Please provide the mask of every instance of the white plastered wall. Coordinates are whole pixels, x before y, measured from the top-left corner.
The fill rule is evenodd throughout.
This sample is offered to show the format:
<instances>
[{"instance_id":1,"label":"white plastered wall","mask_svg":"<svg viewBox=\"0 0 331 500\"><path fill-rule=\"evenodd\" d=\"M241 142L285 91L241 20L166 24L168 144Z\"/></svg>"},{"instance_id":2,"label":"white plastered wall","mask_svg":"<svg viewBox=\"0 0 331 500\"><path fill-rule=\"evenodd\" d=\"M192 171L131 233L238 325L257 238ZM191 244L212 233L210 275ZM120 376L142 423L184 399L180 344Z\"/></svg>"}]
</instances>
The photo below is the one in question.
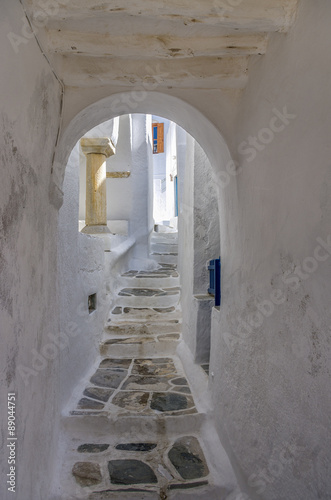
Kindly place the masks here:
<instances>
[{"instance_id":1,"label":"white plastered wall","mask_svg":"<svg viewBox=\"0 0 331 500\"><path fill-rule=\"evenodd\" d=\"M1 173L0 196L0 273L0 329L1 339L0 362L1 402L0 422L1 430L1 466L0 499L5 500L15 498L19 500L33 499L44 500L47 496L55 458L50 451L55 448L58 439L59 383L59 350L46 348L51 342L48 335L56 334L59 329L56 286L57 275L56 248L57 209L50 203L48 193L54 150L60 122L62 88L33 37L24 38L21 33L27 22L19 1L5 0L1 2L0 33L0 81L1 97L0 126L0 167ZM7 392L14 392L16 396L15 406L17 443L16 450L16 484L15 493L8 491L7 476L9 472L7 440L8 435Z\"/></svg>"},{"instance_id":2,"label":"white plastered wall","mask_svg":"<svg viewBox=\"0 0 331 500\"><path fill-rule=\"evenodd\" d=\"M331 234L331 171L330 164L331 98L330 90L331 72L330 33L331 3L324 0L301 0L296 23L288 34L271 36L267 53L262 59L251 62L249 83L243 96L236 133L238 174L222 192L222 212L226 211L227 225L222 227L222 307L214 315L211 370L213 374L211 389L216 409L218 429L236 467L242 473L253 499L278 500L282 498L298 498L305 500L329 497L331 489L330 460L331 438L330 353L331 248L326 244ZM252 145L254 138L258 138L257 147Z\"/></svg>"},{"instance_id":3,"label":"white plastered wall","mask_svg":"<svg viewBox=\"0 0 331 500\"><path fill-rule=\"evenodd\" d=\"M191 137L187 135L187 149L185 171L180 183L183 187L182 201L180 205L179 222L179 266L181 279L183 318L183 336L186 343L189 347L196 362L209 362L211 326L211 311L214 301L208 293L209 279L208 264L211 259L218 258L220 254L220 242L218 200L217 192L212 167L206 155L200 145Z\"/></svg>"}]
</instances>

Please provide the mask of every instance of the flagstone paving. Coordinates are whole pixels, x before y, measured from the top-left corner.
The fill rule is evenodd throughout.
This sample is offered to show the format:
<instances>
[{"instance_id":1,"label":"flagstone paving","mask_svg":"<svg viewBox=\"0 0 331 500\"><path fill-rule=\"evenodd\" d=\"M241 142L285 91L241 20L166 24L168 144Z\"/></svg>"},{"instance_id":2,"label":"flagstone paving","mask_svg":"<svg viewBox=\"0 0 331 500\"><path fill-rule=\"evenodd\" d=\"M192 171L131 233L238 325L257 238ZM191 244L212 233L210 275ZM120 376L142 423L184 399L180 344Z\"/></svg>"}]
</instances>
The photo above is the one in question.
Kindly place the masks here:
<instances>
[{"instance_id":1,"label":"flagstone paving","mask_svg":"<svg viewBox=\"0 0 331 500\"><path fill-rule=\"evenodd\" d=\"M179 415L196 412L195 405L188 382L181 369L176 366L172 358L147 358L119 359L106 358L101 361L97 369L87 382L87 386L84 390L72 414L78 415L80 410L82 415L88 415L91 409L95 415L97 410L112 413L117 408L123 416L123 409L127 413L136 412L140 414L149 415L161 413L175 415Z\"/></svg>"},{"instance_id":2,"label":"flagstone paving","mask_svg":"<svg viewBox=\"0 0 331 500\"><path fill-rule=\"evenodd\" d=\"M93 492L88 499L101 498L101 494L109 494L121 491L126 492L133 491L132 488L121 489L120 487L133 487L137 485L146 487L153 486L159 488L166 485L166 489L179 489L199 487L208 484L209 470L204 453L196 436L183 436L176 440L159 443L155 442L136 442L129 443L123 442L116 445L87 443L79 445L76 450L76 455L80 459L72 465L72 474L77 484L84 488L99 485L104 488ZM133 488L137 491L152 491L137 489ZM84 462L81 458L84 453Z\"/></svg>"}]
</instances>

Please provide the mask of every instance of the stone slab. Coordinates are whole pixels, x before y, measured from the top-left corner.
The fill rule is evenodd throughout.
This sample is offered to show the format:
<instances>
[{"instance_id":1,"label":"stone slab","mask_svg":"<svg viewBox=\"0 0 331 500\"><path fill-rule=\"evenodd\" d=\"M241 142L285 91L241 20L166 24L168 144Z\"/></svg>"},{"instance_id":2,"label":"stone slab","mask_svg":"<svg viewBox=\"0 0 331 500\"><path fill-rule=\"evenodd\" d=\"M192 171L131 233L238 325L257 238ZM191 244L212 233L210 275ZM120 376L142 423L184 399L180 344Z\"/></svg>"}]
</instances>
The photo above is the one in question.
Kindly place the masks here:
<instances>
[{"instance_id":1,"label":"stone slab","mask_svg":"<svg viewBox=\"0 0 331 500\"><path fill-rule=\"evenodd\" d=\"M100 465L96 463L90 462L77 462L72 469L72 473L77 483L82 486L85 487L93 486L100 483L102 480Z\"/></svg>"},{"instance_id":2,"label":"stone slab","mask_svg":"<svg viewBox=\"0 0 331 500\"><path fill-rule=\"evenodd\" d=\"M200 479L206 477L209 473L208 467L203 453L198 441L195 437L191 436L178 439L170 450L168 454L169 459L177 471L183 479L187 480Z\"/></svg>"},{"instance_id":3,"label":"stone slab","mask_svg":"<svg viewBox=\"0 0 331 500\"><path fill-rule=\"evenodd\" d=\"M138 460L113 460L108 462L108 467L110 479L112 484L124 485L145 484L157 484L157 478L155 474L151 468L146 464Z\"/></svg>"},{"instance_id":4,"label":"stone slab","mask_svg":"<svg viewBox=\"0 0 331 500\"><path fill-rule=\"evenodd\" d=\"M107 444L83 444L78 447L77 450L80 453L100 453L107 450L109 447L109 445Z\"/></svg>"},{"instance_id":5,"label":"stone slab","mask_svg":"<svg viewBox=\"0 0 331 500\"><path fill-rule=\"evenodd\" d=\"M104 389L97 387L87 387L84 391L83 395L103 402L107 402L114 391L109 389Z\"/></svg>"},{"instance_id":6,"label":"stone slab","mask_svg":"<svg viewBox=\"0 0 331 500\"><path fill-rule=\"evenodd\" d=\"M113 388L115 389L118 388L127 375L127 370L120 371L116 371L109 369L98 369L95 374L91 377L90 381L97 386Z\"/></svg>"}]
</instances>

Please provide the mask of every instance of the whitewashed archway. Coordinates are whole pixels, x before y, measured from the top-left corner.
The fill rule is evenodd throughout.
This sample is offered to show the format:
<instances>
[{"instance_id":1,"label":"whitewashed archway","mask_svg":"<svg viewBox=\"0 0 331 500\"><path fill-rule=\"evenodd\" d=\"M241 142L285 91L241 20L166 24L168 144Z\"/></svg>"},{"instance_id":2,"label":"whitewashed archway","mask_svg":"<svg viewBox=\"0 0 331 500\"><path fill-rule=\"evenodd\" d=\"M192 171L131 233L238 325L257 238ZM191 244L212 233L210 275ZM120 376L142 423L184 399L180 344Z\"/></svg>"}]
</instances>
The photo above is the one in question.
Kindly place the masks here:
<instances>
[{"instance_id":1,"label":"whitewashed archway","mask_svg":"<svg viewBox=\"0 0 331 500\"><path fill-rule=\"evenodd\" d=\"M59 140L54 162L50 188L51 202L58 207L61 207L63 197L62 188L66 164L72 149L80 138L89 130L101 123L121 115L133 113L154 114L168 119L178 124L190 134L200 145L206 153L216 176L222 186L226 185L231 180L226 168L231 162L231 156L227 144L218 129L197 109L180 99L158 92L148 92L143 90L113 94L88 106L76 115L69 123L63 131Z\"/></svg>"}]
</instances>

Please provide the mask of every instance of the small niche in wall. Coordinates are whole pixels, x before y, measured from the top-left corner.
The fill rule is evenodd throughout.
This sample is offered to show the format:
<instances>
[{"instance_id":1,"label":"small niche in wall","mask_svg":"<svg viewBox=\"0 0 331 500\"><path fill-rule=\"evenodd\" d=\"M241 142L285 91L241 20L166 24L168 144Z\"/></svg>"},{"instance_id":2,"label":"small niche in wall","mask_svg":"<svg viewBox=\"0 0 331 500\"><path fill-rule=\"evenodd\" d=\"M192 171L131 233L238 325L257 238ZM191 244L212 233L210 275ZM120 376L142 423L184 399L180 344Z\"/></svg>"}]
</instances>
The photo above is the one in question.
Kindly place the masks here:
<instances>
[{"instance_id":1,"label":"small niche in wall","mask_svg":"<svg viewBox=\"0 0 331 500\"><path fill-rule=\"evenodd\" d=\"M96 310L97 306L97 294L95 293L91 295L89 295L88 300L88 306L89 314Z\"/></svg>"}]
</instances>

